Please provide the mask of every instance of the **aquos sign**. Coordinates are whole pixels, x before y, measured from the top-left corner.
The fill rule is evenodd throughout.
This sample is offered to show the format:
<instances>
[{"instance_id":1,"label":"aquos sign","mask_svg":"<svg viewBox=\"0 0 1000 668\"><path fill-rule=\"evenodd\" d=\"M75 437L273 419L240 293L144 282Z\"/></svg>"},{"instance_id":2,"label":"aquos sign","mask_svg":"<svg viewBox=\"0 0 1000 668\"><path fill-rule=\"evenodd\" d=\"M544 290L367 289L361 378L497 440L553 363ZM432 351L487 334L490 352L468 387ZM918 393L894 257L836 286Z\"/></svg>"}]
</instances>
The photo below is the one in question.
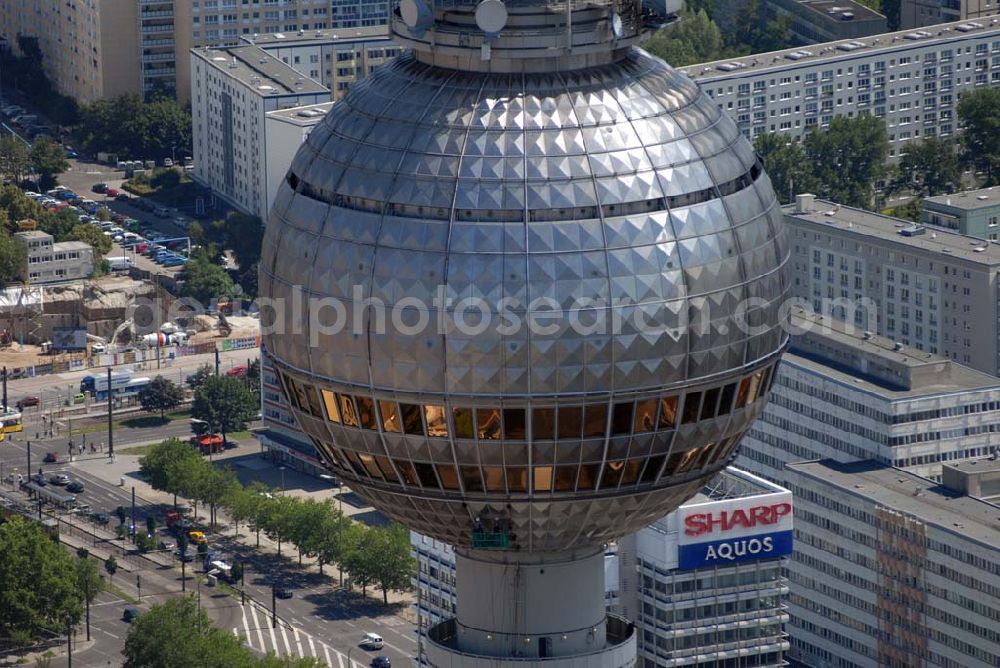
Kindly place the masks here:
<instances>
[{"instance_id":1,"label":"aquos sign","mask_svg":"<svg viewBox=\"0 0 1000 668\"><path fill-rule=\"evenodd\" d=\"M760 496L688 505L679 508L678 543L678 568L689 569L784 556L792 553L792 499L789 491Z\"/></svg>"}]
</instances>

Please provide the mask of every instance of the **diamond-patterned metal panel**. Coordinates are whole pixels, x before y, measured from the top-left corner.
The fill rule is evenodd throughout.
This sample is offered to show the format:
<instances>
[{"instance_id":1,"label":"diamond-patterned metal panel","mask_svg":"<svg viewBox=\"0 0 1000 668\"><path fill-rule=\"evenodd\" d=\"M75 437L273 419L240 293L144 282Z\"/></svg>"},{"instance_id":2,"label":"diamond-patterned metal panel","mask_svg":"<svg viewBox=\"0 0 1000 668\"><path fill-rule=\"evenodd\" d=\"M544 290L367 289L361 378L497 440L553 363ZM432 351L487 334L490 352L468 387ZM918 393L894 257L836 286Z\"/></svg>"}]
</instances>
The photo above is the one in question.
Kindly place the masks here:
<instances>
[{"instance_id":1,"label":"diamond-patterned metal panel","mask_svg":"<svg viewBox=\"0 0 1000 668\"><path fill-rule=\"evenodd\" d=\"M692 494L725 463L715 444L746 429L764 405L761 399L721 415L676 414L673 427L611 435L610 407L645 397L699 396L703 390L741 383L771 365L785 343L776 315L787 290L787 244L772 186L733 122L685 76L638 50L614 64L554 73L505 74L443 70L403 56L356 85L304 142L279 193L266 230L260 277L262 293L276 299L313 298L308 306L279 314L286 335L264 334L279 370L305 386L373 401L383 420L366 426L346 426L306 405L294 408L304 429L318 441L328 463L372 504L416 530L459 546L469 546L471 519L486 509L509 518L519 550L563 550L610 541L661 517ZM401 482L388 482L349 457L352 452L380 456ZM605 459L635 458L632 480L619 486ZM532 410L552 410L551 434L529 432L546 419ZM486 308L490 326L477 328L479 304ZM758 302L742 313L738 304L748 296ZM420 315L428 322L421 331L410 331ZM763 326L749 336L740 323ZM382 314L356 298L384 305Z\"/></svg>"}]
</instances>

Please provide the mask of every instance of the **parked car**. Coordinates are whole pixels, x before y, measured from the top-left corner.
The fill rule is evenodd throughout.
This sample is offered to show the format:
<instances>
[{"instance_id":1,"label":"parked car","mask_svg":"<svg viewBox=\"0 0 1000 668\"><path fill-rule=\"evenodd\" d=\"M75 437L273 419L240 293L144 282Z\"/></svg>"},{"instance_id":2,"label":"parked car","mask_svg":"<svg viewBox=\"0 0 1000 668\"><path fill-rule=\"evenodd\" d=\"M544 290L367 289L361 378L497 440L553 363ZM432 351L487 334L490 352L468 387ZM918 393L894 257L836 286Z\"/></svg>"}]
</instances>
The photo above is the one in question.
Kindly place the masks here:
<instances>
[{"instance_id":1,"label":"parked car","mask_svg":"<svg viewBox=\"0 0 1000 668\"><path fill-rule=\"evenodd\" d=\"M391 668L391 659L387 656L381 655L373 658L370 664L371 668Z\"/></svg>"},{"instance_id":2,"label":"parked car","mask_svg":"<svg viewBox=\"0 0 1000 668\"><path fill-rule=\"evenodd\" d=\"M180 552L179 550L175 550L174 553L180 561L187 563L194 562L194 557L190 551Z\"/></svg>"},{"instance_id":3,"label":"parked car","mask_svg":"<svg viewBox=\"0 0 1000 668\"><path fill-rule=\"evenodd\" d=\"M40 472L31 477L31 481L40 486L44 486L48 485L47 480L42 472Z\"/></svg>"},{"instance_id":4,"label":"parked car","mask_svg":"<svg viewBox=\"0 0 1000 668\"><path fill-rule=\"evenodd\" d=\"M56 463L60 462L59 457L56 453L52 452L47 452L44 457L43 460L44 463Z\"/></svg>"},{"instance_id":5,"label":"parked car","mask_svg":"<svg viewBox=\"0 0 1000 668\"><path fill-rule=\"evenodd\" d=\"M95 512L90 514L90 519L96 523L102 525L106 525L110 523L110 518L108 514L103 512Z\"/></svg>"},{"instance_id":6,"label":"parked car","mask_svg":"<svg viewBox=\"0 0 1000 668\"><path fill-rule=\"evenodd\" d=\"M85 492L85 487L83 483L78 480L74 480L67 485L66 488L67 491L75 494L79 494Z\"/></svg>"},{"instance_id":7,"label":"parked car","mask_svg":"<svg viewBox=\"0 0 1000 668\"><path fill-rule=\"evenodd\" d=\"M116 188L107 188L104 193L107 197L116 198L121 194L121 191Z\"/></svg>"},{"instance_id":8,"label":"parked car","mask_svg":"<svg viewBox=\"0 0 1000 668\"><path fill-rule=\"evenodd\" d=\"M141 615L139 609L133 606L128 606L124 608L122 620L127 623L131 623Z\"/></svg>"},{"instance_id":9,"label":"parked car","mask_svg":"<svg viewBox=\"0 0 1000 668\"><path fill-rule=\"evenodd\" d=\"M128 193L124 192L120 192L115 198L117 201L128 202L131 198Z\"/></svg>"},{"instance_id":10,"label":"parked car","mask_svg":"<svg viewBox=\"0 0 1000 668\"><path fill-rule=\"evenodd\" d=\"M71 481L68 475L64 474L53 474L49 479L50 483L57 486L67 486Z\"/></svg>"},{"instance_id":11,"label":"parked car","mask_svg":"<svg viewBox=\"0 0 1000 668\"><path fill-rule=\"evenodd\" d=\"M190 530L187 535L190 541L196 545L201 544L208 544L208 539L202 531L194 530Z\"/></svg>"},{"instance_id":12,"label":"parked car","mask_svg":"<svg viewBox=\"0 0 1000 668\"><path fill-rule=\"evenodd\" d=\"M97 183L92 186L92 191L95 193L101 194L105 193L108 189L108 185L105 183Z\"/></svg>"}]
</instances>

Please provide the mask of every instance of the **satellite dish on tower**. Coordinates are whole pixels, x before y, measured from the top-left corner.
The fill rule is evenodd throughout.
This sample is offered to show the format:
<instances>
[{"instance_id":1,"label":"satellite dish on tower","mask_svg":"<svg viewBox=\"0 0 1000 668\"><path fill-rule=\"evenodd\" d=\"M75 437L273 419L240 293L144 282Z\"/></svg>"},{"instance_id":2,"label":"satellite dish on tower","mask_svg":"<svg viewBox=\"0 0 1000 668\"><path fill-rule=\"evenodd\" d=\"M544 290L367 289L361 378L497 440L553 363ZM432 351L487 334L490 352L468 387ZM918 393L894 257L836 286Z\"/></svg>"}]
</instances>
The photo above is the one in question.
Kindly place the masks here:
<instances>
[{"instance_id":1,"label":"satellite dish on tower","mask_svg":"<svg viewBox=\"0 0 1000 668\"><path fill-rule=\"evenodd\" d=\"M500 0L482 0L477 7L475 14L476 23L480 30L489 35L497 35L506 25L508 18L508 14L504 3Z\"/></svg>"},{"instance_id":2,"label":"satellite dish on tower","mask_svg":"<svg viewBox=\"0 0 1000 668\"><path fill-rule=\"evenodd\" d=\"M401 0L399 6L401 18L410 30L417 34L421 34L429 27L432 22L432 12L424 0Z\"/></svg>"}]
</instances>

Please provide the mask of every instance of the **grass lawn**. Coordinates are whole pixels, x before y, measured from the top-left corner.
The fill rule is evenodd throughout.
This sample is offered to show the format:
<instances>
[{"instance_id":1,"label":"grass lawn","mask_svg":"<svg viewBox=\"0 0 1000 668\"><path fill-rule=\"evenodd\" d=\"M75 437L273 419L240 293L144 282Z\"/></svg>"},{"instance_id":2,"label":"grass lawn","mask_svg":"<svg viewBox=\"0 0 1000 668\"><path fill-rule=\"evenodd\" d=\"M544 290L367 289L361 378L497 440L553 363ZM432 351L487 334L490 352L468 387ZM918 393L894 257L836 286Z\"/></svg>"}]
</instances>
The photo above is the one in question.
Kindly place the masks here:
<instances>
[{"instance_id":1,"label":"grass lawn","mask_svg":"<svg viewBox=\"0 0 1000 668\"><path fill-rule=\"evenodd\" d=\"M120 420L113 421L112 425L114 429L152 428L165 425L175 420L182 420L191 418L191 413L189 407L181 410L167 413L163 418L155 414L134 414ZM93 424L73 429L73 435L107 432L107 424Z\"/></svg>"}]
</instances>

